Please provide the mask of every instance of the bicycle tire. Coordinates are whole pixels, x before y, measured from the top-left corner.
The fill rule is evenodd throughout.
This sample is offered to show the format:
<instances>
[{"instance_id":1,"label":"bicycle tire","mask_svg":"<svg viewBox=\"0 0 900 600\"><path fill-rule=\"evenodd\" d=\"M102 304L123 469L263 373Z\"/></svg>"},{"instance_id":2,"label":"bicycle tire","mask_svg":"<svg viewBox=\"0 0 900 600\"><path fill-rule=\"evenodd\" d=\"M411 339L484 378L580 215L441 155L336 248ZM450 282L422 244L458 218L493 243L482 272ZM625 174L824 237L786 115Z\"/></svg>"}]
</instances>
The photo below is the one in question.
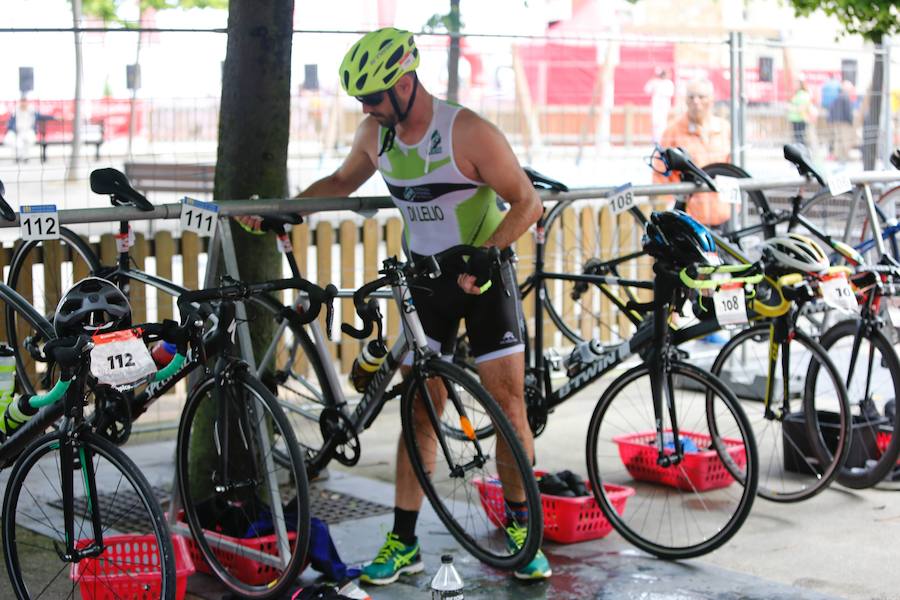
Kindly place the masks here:
<instances>
[{"instance_id":1,"label":"bicycle tire","mask_svg":"<svg viewBox=\"0 0 900 600\"><path fill-rule=\"evenodd\" d=\"M229 421L241 430L229 435L231 449L227 462L230 468L240 465L236 481L213 481L219 457L209 455L222 449L224 442L216 427L217 412L216 397L210 393L217 385L214 377L207 378L196 385L187 399L179 426L176 471L186 519L198 549L215 576L228 588L242 597L261 599L279 597L291 587L305 564L308 550L310 523L309 494L303 459L291 427L277 401L263 384L248 373L239 370L231 372L230 380L218 387L230 396L225 400L238 418ZM294 534L290 555L280 568L260 563L252 552L253 547L279 557L277 538L267 530L275 527L265 496L270 495L260 474L269 472L278 486L277 493L283 504L283 527ZM268 452L259 453L255 442L261 427L273 437ZM273 447L292 459L287 468L274 460ZM234 542L234 538L245 538L228 550L222 543ZM256 565L254 569L245 569L246 564ZM260 408L263 414L252 416Z\"/></svg>"},{"instance_id":2,"label":"bicycle tire","mask_svg":"<svg viewBox=\"0 0 900 600\"><path fill-rule=\"evenodd\" d=\"M689 438L698 449L694 458L688 452L680 465L665 467L657 465L656 435L657 430L649 379L651 369L646 363L633 367L615 379L603 393L593 411L588 430L586 450L588 471L594 497L606 517L619 534L640 549L664 559L684 559L704 555L722 546L739 530L752 508L757 484L758 456L750 425L737 399L718 378L692 365L675 361L670 364L669 382L681 439ZM739 479L730 478L723 464L744 461ZM717 412L716 425L724 426L726 415L731 415L726 436L714 426L709 411L710 406ZM672 429L671 417L667 412L663 419L663 431ZM701 391L673 387L676 382L689 384ZM686 392L676 399L675 392L682 389Z\"/></svg>"},{"instance_id":3,"label":"bicycle tire","mask_svg":"<svg viewBox=\"0 0 900 600\"><path fill-rule=\"evenodd\" d=\"M776 364L776 381L773 385L774 396L770 403L772 414L766 416L764 400L768 371L770 323L759 323L737 333L723 346L712 365L711 372L729 383L744 406L752 427L760 457L758 494L765 499L776 502L796 502L810 498L824 490L838 475L849 450L849 432L850 414L846 391L838 371L821 345L800 330L796 330L790 343L779 348L780 353L790 350L789 362L794 366L788 376L790 399L784 400L780 359ZM823 379L823 388L816 388L818 380L808 377L813 364L818 374L820 366L828 375L828 380ZM798 389L802 389L801 403L791 408L791 401ZM835 435L834 449L830 451L823 435ZM819 419L808 419L807 415L820 413L814 411L828 412ZM830 423L831 414L837 415L835 424Z\"/></svg>"},{"instance_id":4,"label":"bicycle tire","mask_svg":"<svg viewBox=\"0 0 900 600\"><path fill-rule=\"evenodd\" d=\"M702 168L713 179L718 176L737 178L741 179L746 178L751 178L750 173L738 166L728 163L712 163ZM749 200L753 212L750 216L762 222L761 215L771 211L765 193L759 190L747 191L749 190L741 190L742 201ZM766 239L775 235L775 228L773 226L767 227L763 234Z\"/></svg>"},{"instance_id":5,"label":"bicycle tire","mask_svg":"<svg viewBox=\"0 0 900 600\"><path fill-rule=\"evenodd\" d=\"M541 499L529 460L512 426L504 413L483 387L456 365L435 357L414 365L401 401L401 419L404 443L413 469L424 492L438 516L456 540L477 559L494 568L513 571L527 564L539 549L543 532L543 517ZM521 485L520 495L527 505L528 519L526 525L527 533L521 547L511 548L505 534L498 534L497 528L505 525L505 504L502 494L481 507L476 506L476 485L481 484L487 489L500 490L500 485L495 483L490 460L479 468L469 468L477 456L497 457L497 439L502 439L509 451L509 458L503 466L517 477ZM440 378L446 391L462 404L472 429L477 429L488 420L493 422L494 436L473 442L469 438L457 439L453 436L434 436L419 440L416 435L438 430L423 412L425 403L418 401L418 383L433 377ZM448 445L460 446L467 462L466 469L454 459L448 463L439 443L434 465L430 465L423 447L436 441ZM442 424L452 419L459 424L461 415L449 399L439 417ZM460 396L463 391L468 395L465 399ZM461 477L472 478L458 482ZM461 519L460 511L467 511ZM446 479L437 479L445 473Z\"/></svg>"},{"instance_id":6,"label":"bicycle tire","mask_svg":"<svg viewBox=\"0 0 900 600\"><path fill-rule=\"evenodd\" d=\"M551 272L582 273L589 260L606 261L632 252L641 253L639 257L625 262L617 267L621 276L638 278L646 269L648 278L651 259L642 253L640 242L643 226L629 213L614 217L602 214L606 204L597 204L597 218L590 220L592 229L585 231L583 218L576 223L564 223L566 211L573 208L574 200L558 202L548 213L545 226L545 270ZM623 340L628 334L620 329L627 328L624 323L606 323L601 317L603 307L610 302L592 290L593 284L589 285L586 292L577 295L577 299L573 298L576 282L544 279L541 284L546 314L567 341L577 344L587 339L604 336ZM552 334L547 340L549 346L556 346ZM626 224L633 224L634 228L630 230Z\"/></svg>"},{"instance_id":7,"label":"bicycle tire","mask_svg":"<svg viewBox=\"0 0 900 600\"><path fill-rule=\"evenodd\" d=\"M842 485L855 489L870 487L882 481L888 473L895 469L900 455L900 414L895 410L891 421L887 407L891 387L895 404L900 395L900 362L892 344L879 329L864 331L857 359L857 367L864 366L869 380L859 387L860 379L848 372L845 379L850 396L853 433L851 437L850 457L855 463L862 461L861 465L845 465L836 480ZM852 342L858 328L858 321L846 320L827 330L820 340L822 347L831 355L839 351L849 343L852 351ZM879 373L873 373L877 361ZM839 363L850 365L850 360ZM873 376L878 380L873 383Z\"/></svg>"},{"instance_id":8,"label":"bicycle tire","mask_svg":"<svg viewBox=\"0 0 900 600\"><path fill-rule=\"evenodd\" d=\"M275 334L262 354L259 367L262 380L279 401L291 424L298 442L303 450L304 460L310 481L319 473L313 471L315 465L319 465L321 450L324 444L324 437L319 419L323 411L336 406L336 401L329 382L326 367L305 327L291 322L283 313L287 309L269 295L251 296L250 301L271 314L277 325Z\"/></svg>"},{"instance_id":9,"label":"bicycle tire","mask_svg":"<svg viewBox=\"0 0 900 600\"><path fill-rule=\"evenodd\" d=\"M156 559L159 570L159 599L172 600L176 598L176 562L170 534L160 505L145 477L131 459L112 443L88 431L82 431L74 442L80 446L79 457L89 457L94 469L98 490L113 491L111 499L96 498L104 516L114 515L115 520L101 522L106 545L102 555L79 562L80 580L71 580L67 565L74 564L60 559L60 551L65 549L65 522L59 517L60 528L52 538L32 533L36 521L44 518L43 531L53 531L52 516L62 513L61 489L57 498L60 508L46 508L37 501L49 499L45 488L55 480L48 469L55 465L58 477L60 460L40 462L44 456L57 453L63 435L56 432L37 438L18 458L10 474L3 504L3 546L10 583L17 598L48 597L79 597L75 591L84 583L88 591L108 598L113 590L121 590L121 597L131 597L139 585L132 583L122 590L121 574L148 575ZM77 499L81 489L83 501L75 505L74 521L77 537L91 532L90 501L84 487L85 478L73 475L73 495ZM64 565L58 571L54 566L48 571L55 574L54 580L40 585L40 593L35 592L24 570L39 577L59 561ZM118 539L116 534L137 535L144 545L140 557L131 556L128 549L137 546L133 538ZM157 556L147 549L151 542L157 546ZM136 559L140 562L140 572L134 572L133 566ZM146 512L143 519L136 512L141 506ZM17 511L23 503L25 512L20 516ZM90 534L78 540L95 540ZM28 531L20 520L29 523ZM97 577L92 583L90 573ZM114 481L117 472L119 481Z\"/></svg>"},{"instance_id":10,"label":"bicycle tire","mask_svg":"<svg viewBox=\"0 0 900 600\"><path fill-rule=\"evenodd\" d=\"M877 204L883 208L892 204L895 206L900 202L900 186L893 186L880 194L876 201ZM867 211L863 210L862 221L858 236L854 238L853 243L860 244L872 239L873 237ZM897 239L885 238L885 249L895 258L900 258L897 254L896 250ZM867 253L864 253L867 262L873 264L877 262L877 257ZM882 221L879 225L885 225L886 223Z\"/></svg>"},{"instance_id":11,"label":"bicycle tire","mask_svg":"<svg viewBox=\"0 0 900 600\"><path fill-rule=\"evenodd\" d=\"M36 255L50 245L54 241L29 241L19 244L14 251L10 264L7 284L37 306L45 305L43 313L52 316L63 293L75 283L74 279L76 271L76 254L83 264L78 269L92 275L97 273L101 268L100 261L89 245L73 231L63 227L60 231L59 246L63 264L68 265L60 271L60 277L51 279L50 289L46 288L47 277L32 278L30 284L26 286L24 275L25 265L37 264ZM38 380L32 373L33 362L21 343L28 336L33 335L33 329L19 317L11 306L7 305L5 309L5 320L9 345L16 350L16 371L25 392L32 395L46 386L37 385ZM45 282L43 292L34 288L34 280ZM47 370L52 370L53 365L47 365Z\"/></svg>"}]
</instances>

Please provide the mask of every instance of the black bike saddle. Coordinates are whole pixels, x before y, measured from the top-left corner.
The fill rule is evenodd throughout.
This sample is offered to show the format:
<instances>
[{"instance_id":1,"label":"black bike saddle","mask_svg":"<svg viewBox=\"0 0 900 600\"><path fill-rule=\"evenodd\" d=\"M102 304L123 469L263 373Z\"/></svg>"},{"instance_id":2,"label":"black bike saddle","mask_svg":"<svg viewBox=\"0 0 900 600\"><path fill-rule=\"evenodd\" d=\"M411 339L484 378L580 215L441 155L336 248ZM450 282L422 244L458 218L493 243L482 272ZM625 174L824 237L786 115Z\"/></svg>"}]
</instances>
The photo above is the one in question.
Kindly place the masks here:
<instances>
[{"instance_id":1,"label":"black bike saddle","mask_svg":"<svg viewBox=\"0 0 900 600\"><path fill-rule=\"evenodd\" d=\"M895 168L900 169L900 148L897 148L892 154L890 158L890 162Z\"/></svg>"},{"instance_id":2,"label":"black bike saddle","mask_svg":"<svg viewBox=\"0 0 900 600\"><path fill-rule=\"evenodd\" d=\"M679 147L673 147L662 150L663 158L669 170L680 172L682 181L691 181L703 183L712 191L718 191L714 182L705 171L695 164L691 159L687 151Z\"/></svg>"},{"instance_id":3,"label":"black bike saddle","mask_svg":"<svg viewBox=\"0 0 900 600\"><path fill-rule=\"evenodd\" d=\"M144 196L132 188L126 176L118 170L111 168L93 170L90 175L90 183L91 189L94 193L110 195L113 206L132 206L142 211L153 211L154 207Z\"/></svg>"},{"instance_id":4,"label":"black bike saddle","mask_svg":"<svg viewBox=\"0 0 900 600\"><path fill-rule=\"evenodd\" d=\"M523 169L535 188L561 192L565 192L569 191L569 187L560 182L542 174L529 167L524 167Z\"/></svg>"},{"instance_id":5,"label":"black bike saddle","mask_svg":"<svg viewBox=\"0 0 900 600\"><path fill-rule=\"evenodd\" d=\"M806 177L812 176L824 187L827 185L825 179L813 165L809 152L805 145L801 144L787 144L783 146L784 158L796 166L800 174Z\"/></svg>"},{"instance_id":6,"label":"black bike saddle","mask_svg":"<svg viewBox=\"0 0 900 600\"><path fill-rule=\"evenodd\" d=\"M0 215L4 219L8 221L15 221L15 211L9 206L4 197L5 193L5 187L1 180L0 183Z\"/></svg>"}]
</instances>

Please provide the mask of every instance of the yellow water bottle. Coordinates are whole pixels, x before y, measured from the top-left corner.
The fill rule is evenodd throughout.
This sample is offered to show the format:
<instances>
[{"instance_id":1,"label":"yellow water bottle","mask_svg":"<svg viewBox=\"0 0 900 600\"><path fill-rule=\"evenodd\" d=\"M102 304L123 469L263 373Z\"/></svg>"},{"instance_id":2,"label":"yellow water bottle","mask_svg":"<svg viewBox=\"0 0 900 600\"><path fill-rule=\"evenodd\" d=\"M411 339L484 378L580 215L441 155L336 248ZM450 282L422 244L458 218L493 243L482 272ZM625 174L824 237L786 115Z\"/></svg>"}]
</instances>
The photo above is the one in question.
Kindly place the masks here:
<instances>
[{"instance_id":1,"label":"yellow water bottle","mask_svg":"<svg viewBox=\"0 0 900 600\"><path fill-rule=\"evenodd\" d=\"M350 373L349 378L354 388L361 393L365 391L374 374L379 368L384 361L387 355L387 350L384 344L378 339L373 339L363 346L362 350L358 356L354 361Z\"/></svg>"}]
</instances>

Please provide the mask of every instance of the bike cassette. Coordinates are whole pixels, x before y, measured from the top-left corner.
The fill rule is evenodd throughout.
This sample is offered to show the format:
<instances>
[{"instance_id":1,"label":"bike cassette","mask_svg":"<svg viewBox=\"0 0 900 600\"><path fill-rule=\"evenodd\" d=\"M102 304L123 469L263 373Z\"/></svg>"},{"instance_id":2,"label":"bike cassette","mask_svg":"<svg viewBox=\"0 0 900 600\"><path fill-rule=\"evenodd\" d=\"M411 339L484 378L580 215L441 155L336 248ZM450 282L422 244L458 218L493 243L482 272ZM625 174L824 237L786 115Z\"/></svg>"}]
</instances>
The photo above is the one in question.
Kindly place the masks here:
<instances>
[{"instance_id":1,"label":"bike cassette","mask_svg":"<svg viewBox=\"0 0 900 600\"><path fill-rule=\"evenodd\" d=\"M334 458L343 465L350 467L354 466L359 460L361 453L361 447L359 439L355 432L353 425L344 413L333 408L326 408L320 415L319 420L320 428L323 438L326 442L334 437L335 443L333 453Z\"/></svg>"}]
</instances>

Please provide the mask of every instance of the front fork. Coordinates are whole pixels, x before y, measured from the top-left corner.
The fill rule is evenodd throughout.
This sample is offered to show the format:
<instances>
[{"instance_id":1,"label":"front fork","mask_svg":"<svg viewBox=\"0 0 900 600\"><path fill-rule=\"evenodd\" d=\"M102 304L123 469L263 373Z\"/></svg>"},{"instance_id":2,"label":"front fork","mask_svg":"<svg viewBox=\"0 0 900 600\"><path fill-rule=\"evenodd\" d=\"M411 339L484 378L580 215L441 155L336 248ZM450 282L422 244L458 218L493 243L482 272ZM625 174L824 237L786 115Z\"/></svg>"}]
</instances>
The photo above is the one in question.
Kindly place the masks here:
<instances>
[{"instance_id":1,"label":"front fork","mask_svg":"<svg viewBox=\"0 0 900 600\"><path fill-rule=\"evenodd\" d=\"M680 436L670 373L669 332L668 318L670 308L676 291L674 277L656 262L654 266L655 275L654 282L654 343L648 361L652 398L656 429L657 464L666 467L677 465L683 460L684 454ZM664 410L668 411L675 452L667 453L665 447L665 428Z\"/></svg>"}]
</instances>

